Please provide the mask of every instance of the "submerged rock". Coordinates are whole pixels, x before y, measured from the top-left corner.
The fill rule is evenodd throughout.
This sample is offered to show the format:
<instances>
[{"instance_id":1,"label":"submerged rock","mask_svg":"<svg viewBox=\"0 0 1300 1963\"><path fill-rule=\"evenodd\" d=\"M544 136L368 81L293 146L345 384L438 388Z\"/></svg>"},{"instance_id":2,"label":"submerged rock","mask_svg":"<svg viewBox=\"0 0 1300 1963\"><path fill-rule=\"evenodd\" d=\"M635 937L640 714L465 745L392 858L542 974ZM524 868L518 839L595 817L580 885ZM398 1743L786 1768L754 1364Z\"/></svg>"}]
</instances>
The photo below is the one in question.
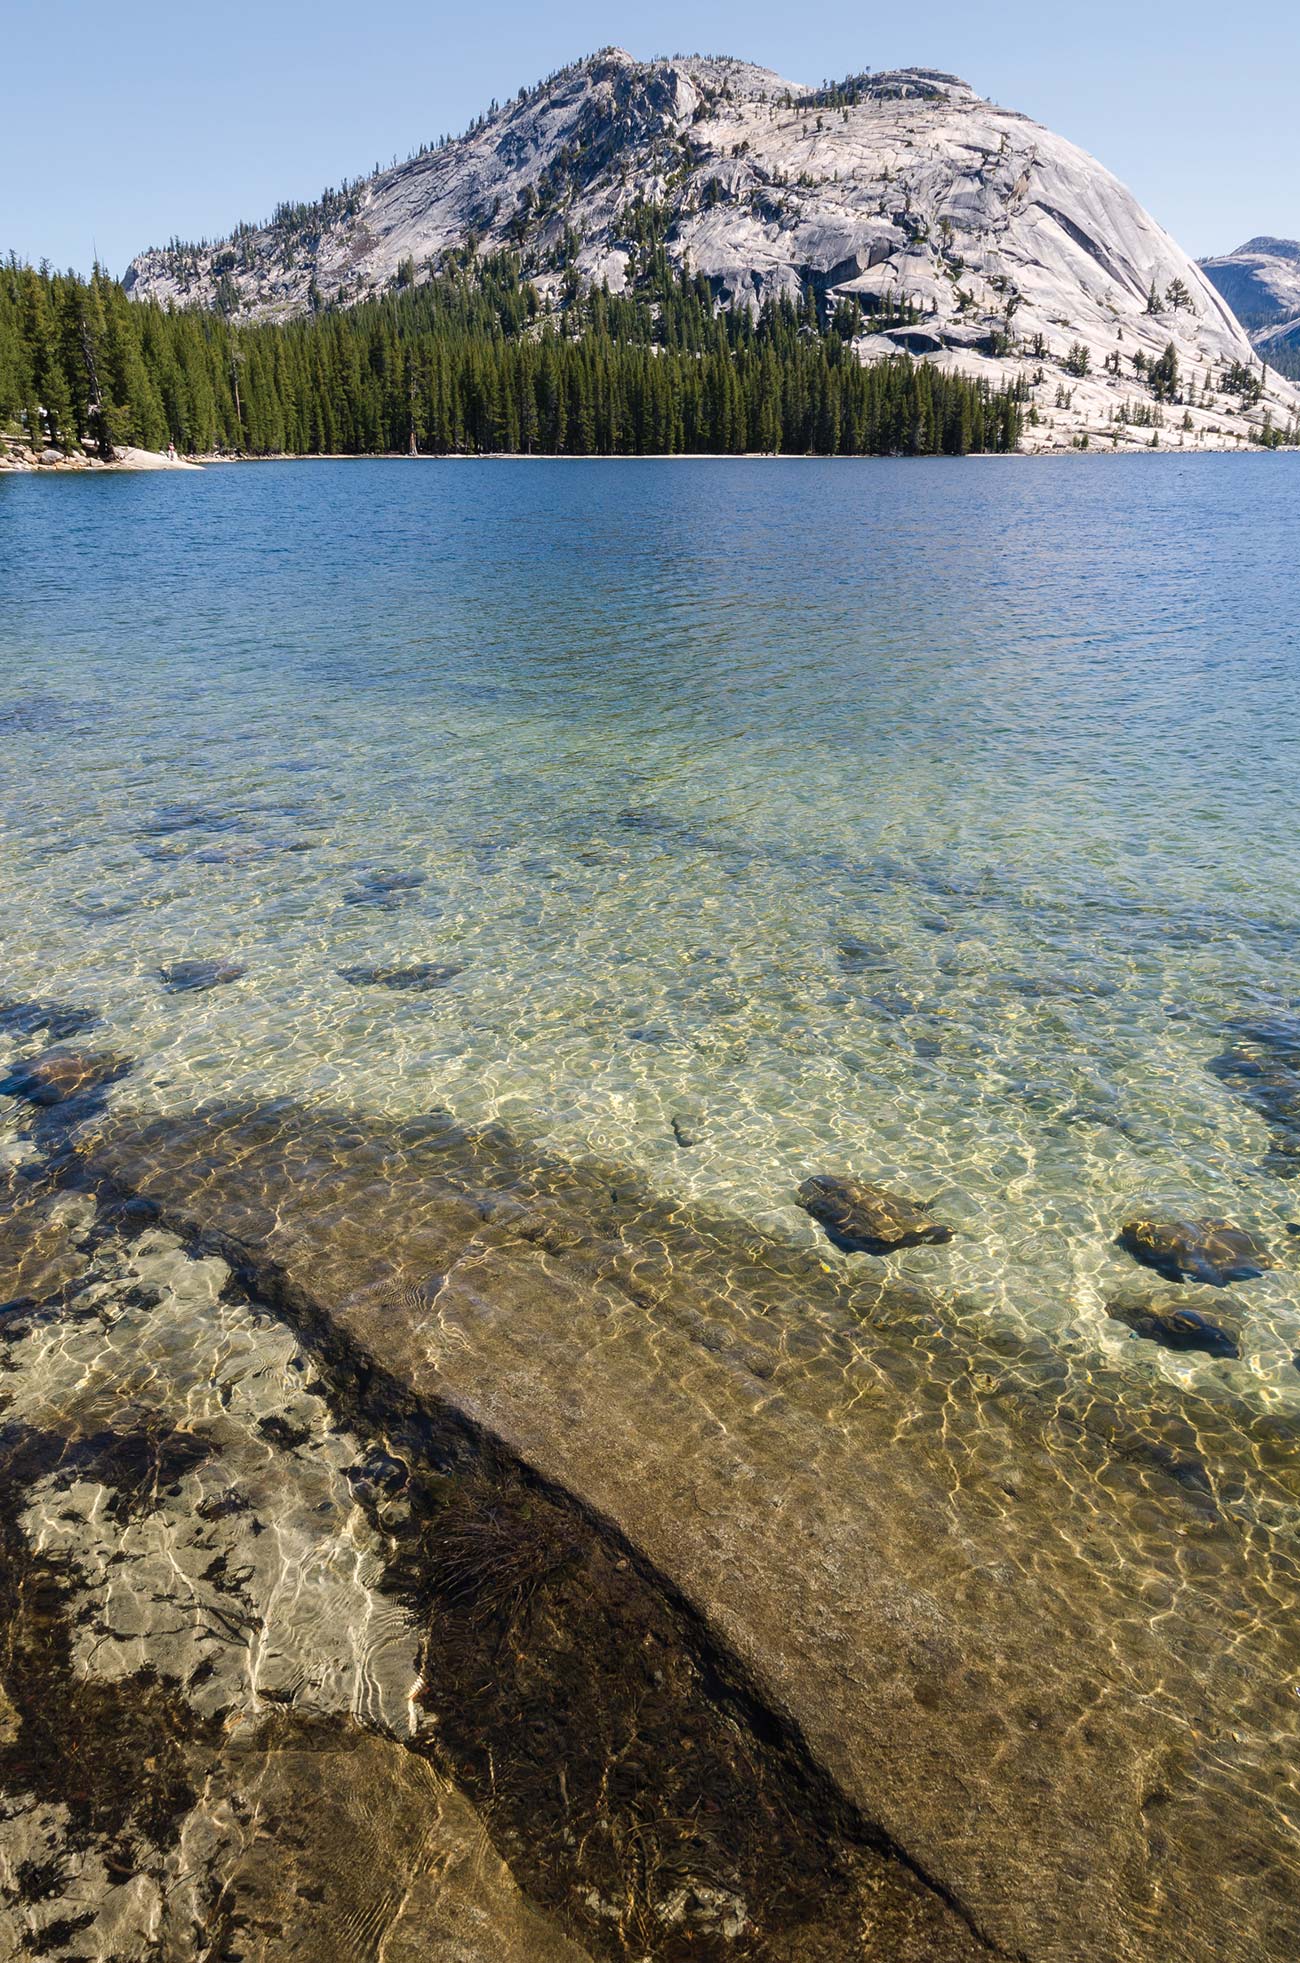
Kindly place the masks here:
<instances>
[{"instance_id":1,"label":"submerged rock","mask_svg":"<svg viewBox=\"0 0 1300 1963\"><path fill-rule=\"evenodd\" d=\"M394 911L401 905L403 895L425 884L427 875L418 872L374 870L360 873L356 886L344 893L343 900L344 905L372 907L379 910Z\"/></svg>"},{"instance_id":2,"label":"submerged rock","mask_svg":"<svg viewBox=\"0 0 1300 1963\"><path fill-rule=\"evenodd\" d=\"M525 1897L490 1840L484 1816L446 1774L408 1748L419 1630L385 1587L388 1547L357 1508L354 1467L391 1503L406 1469L339 1429L293 1338L269 1315L230 1297L228 1268L156 1230L123 1241L110 1231L87 1248L60 1314L6 1329L6 1414L0 1456L0 1954L121 1960L194 1956L198 1930L237 1928L240 1956L349 1963L362 1956L583 1963L587 1953ZM88 1211L87 1195L61 1195L55 1206ZM268 1438L269 1414L292 1439Z\"/></svg>"},{"instance_id":3,"label":"submerged rock","mask_svg":"<svg viewBox=\"0 0 1300 1963\"><path fill-rule=\"evenodd\" d=\"M1266 1169L1286 1179L1300 1175L1300 1016L1282 1012L1238 1019L1229 1026L1233 1038L1228 1048L1209 1062L1210 1072L1255 1110L1269 1128L1271 1143L1263 1161Z\"/></svg>"},{"instance_id":4,"label":"submerged rock","mask_svg":"<svg viewBox=\"0 0 1300 1963\"><path fill-rule=\"evenodd\" d=\"M98 1018L94 1011L43 1000L0 1002L0 1034L24 1036L43 1032L54 1042L59 1043L86 1032L96 1026Z\"/></svg>"},{"instance_id":5,"label":"submerged rock","mask_svg":"<svg viewBox=\"0 0 1300 1963\"><path fill-rule=\"evenodd\" d=\"M0 1093L20 1098L40 1107L63 1105L102 1089L127 1074L132 1067L131 1061L109 1053L96 1053L56 1047L34 1058L18 1061L0 1081Z\"/></svg>"},{"instance_id":6,"label":"submerged rock","mask_svg":"<svg viewBox=\"0 0 1300 1963\"><path fill-rule=\"evenodd\" d=\"M924 1006L923 998L908 990L901 988L885 988L866 997L866 1005L874 1008L891 1020L900 1021L922 1010Z\"/></svg>"},{"instance_id":7,"label":"submerged rock","mask_svg":"<svg viewBox=\"0 0 1300 1963\"><path fill-rule=\"evenodd\" d=\"M837 963L843 973L850 975L879 972L886 967L888 958L886 950L880 945L849 934L838 942L836 952Z\"/></svg>"},{"instance_id":8,"label":"submerged rock","mask_svg":"<svg viewBox=\"0 0 1300 1963\"><path fill-rule=\"evenodd\" d=\"M1136 1260L1174 1281L1194 1280L1220 1288L1232 1281L1257 1278L1272 1265L1268 1253L1254 1236L1224 1220L1210 1218L1158 1220L1140 1215L1124 1223L1116 1242Z\"/></svg>"},{"instance_id":9,"label":"submerged rock","mask_svg":"<svg viewBox=\"0 0 1300 1963\"><path fill-rule=\"evenodd\" d=\"M84 1204L78 1196L54 1194L41 1185L10 1177L0 1182L0 1308L8 1310L49 1297L74 1278L86 1264L78 1249L85 1226ZM13 1332L7 1325L6 1338Z\"/></svg>"},{"instance_id":10,"label":"submerged rock","mask_svg":"<svg viewBox=\"0 0 1300 1963\"><path fill-rule=\"evenodd\" d=\"M928 1205L893 1193L886 1189L846 1175L818 1175L805 1180L798 1190L799 1204L821 1224L834 1244L844 1251L880 1254L923 1243L945 1243L953 1238L953 1230L931 1218Z\"/></svg>"},{"instance_id":11,"label":"submerged rock","mask_svg":"<svg viewBox=\"0 0 1300 1963\"><path fill-rule=\"evenodd\" d=\"M77 719L74 712L77 706L51 694L33 693L11 699L0 706L0 734L38 734L66 727Z\"/></svg>"},{"instance_id":12,"label":"submerged rock","mask_svg":"<svg viewBox=\"0 0 1300 1963\"><path fill-rule=\"evenodd\" d=\"M216 811L201 805L181 802L162 806L145 825L139 826L139 835L144 837L165 836L184 831L218 832L231 829L239 823L235 814L227 811Z\"/></svg>"},{"instance_id":13,"label":"submerged rock","mask_svg":"<svg viewBox=\"0 0 1300 1963\"><path fill-rule=\"evenodd\" d=\"M454 964L417 963L405 965L359 965L342 968L338 972L343 979L355 986L380 986L399 991L425 992L443 987L463 971L461 966Z\"/></svg>"},{"instance_id":14,"label":"submerged rock","mask_svg":"<svg viewBox=\"0 0 1300 1963\"><path fill-rule=\"evenodd\" d=\"M426 874L416 871L372 870L360 874L360 883L373 890L387 892L412 890L426 883Z\"/></svg>"},{"instance_id":15,"label":"submerged rock","mask_svg":"<svg viewBox=\"0 0 1300 1963\"><path fill-rule=\"evenodd\" d=\"M1108 980L1089 980L1067 975L1053 974L1039 977L1018 976L1010 978L1008 985L1011 990L1028 1000L1072 1000L1103 999L1117 993L1117 984Z\"/></svg>"},{"instance_id":16,"label":"submerged rock","mask_svg":"<svg viewBox=\"0 0 1300 1963\"><path fill-rule=\"evenodd\" d=\"M1213 1357L1236 1358L1241 1354L1238 1338L1241 1332L1240 1313L1231 1301L1195 1295L1168 1294L1142 1299L1118 1297L1106 1303L1106 1315L1128 1327L1135 1336L1175 1351L1199 1351Z\"/></svg>"},{"instance_id":17,"label":"submerged rock","mask_svg":"<svg viewBox=\"0 0 1300 1963\"><path fill-rule=\"evenodd\" d=\"M677 828L671 816L652 807L635 808L625 808L616 815L615 822L620 829L653 836L671 833Z\"/></svg>"},{"instance_id":18,"label":"submerged rock","mask_svg":"<svg viewBox=\"0 0 1300 1963\"><path fill-rule=\"evenodd\" d=\"M169 992L200 992L241 979L248 972L243 965L218 959L187 959L165 965L159 971L165 986Z\"/></svg>"},{"instance_id":19,"label":"submerged rock","mask_svg":"<svg viewBox=\"0 0 1300 1963\"><path fill-rule=\"evenodd\" d=\"M356 1726L279 1713L235 1735L208 1779L201 1802L183 1824L179 1865L200 1910L221 1908L240 1932L239 1953L287 1963L341 1963L365 1954L413 1963L418 1959L493 1959L493 1963L584 1963L588 1953L524 1897L489 1837L485 1821L468 1799L428 1763L397 1742Z\"/></svg>"}]
</instances>

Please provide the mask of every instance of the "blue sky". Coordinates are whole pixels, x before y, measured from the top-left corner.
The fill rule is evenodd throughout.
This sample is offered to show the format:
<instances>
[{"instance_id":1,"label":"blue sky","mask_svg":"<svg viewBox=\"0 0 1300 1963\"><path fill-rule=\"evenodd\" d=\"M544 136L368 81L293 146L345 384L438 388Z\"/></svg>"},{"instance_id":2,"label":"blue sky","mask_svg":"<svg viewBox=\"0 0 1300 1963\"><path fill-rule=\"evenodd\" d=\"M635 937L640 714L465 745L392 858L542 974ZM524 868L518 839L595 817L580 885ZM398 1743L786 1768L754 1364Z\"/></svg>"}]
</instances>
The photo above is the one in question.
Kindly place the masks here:
<instances>
[{"instance_id":1,"label":"blue sky","mask_svg":"<svg viewBox=\"0 0 1300 1963\"><path fill-rule=\"evenodd\" d=\"M1087 0L1077 9L1021 0L1000 7L942 0L923 7L873 10L835 0L814 9L756 0L632 6L621 0L446 7L426 0L313 0L229 0L203 9L183 0L7 0L0 34L5 80L0 127L0 250L86 269L94 251L117 273L136 250L172 237L222 236L238 218L261 219L280 198L313 197L325 186L401 155L574 57L613 42L641 57L681 50L742 54L802 82L914 62L960 73L983 94L1052 126L1101 158L1194 255L1229 249L1257 231L1300 237L1300 149L1294 96L1300 63L1300 5L1273 0L1240 10L1207 0Z\"/></svg>"}]
</instances>

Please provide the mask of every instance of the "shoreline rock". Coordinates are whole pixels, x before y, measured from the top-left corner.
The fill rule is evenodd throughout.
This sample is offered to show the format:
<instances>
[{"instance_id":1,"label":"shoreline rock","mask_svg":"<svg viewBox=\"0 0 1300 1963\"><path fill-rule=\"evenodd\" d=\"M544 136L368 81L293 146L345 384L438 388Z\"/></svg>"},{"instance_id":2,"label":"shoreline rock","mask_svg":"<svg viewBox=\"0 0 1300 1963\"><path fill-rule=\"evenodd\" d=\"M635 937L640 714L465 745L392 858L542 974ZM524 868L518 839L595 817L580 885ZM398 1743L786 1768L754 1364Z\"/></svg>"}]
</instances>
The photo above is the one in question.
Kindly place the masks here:
<instances>
[{"instance_id":1,"label":"shoreline rock","mask_svg":"<svg viewBox=\"0 0 1300 1963\"><path fill-rule=\"evenodd\" d=\"M7 447L0 448L0 473L73 474L91 471L114 472L195 471L205 467L199 460L145 450L136 446L123 446L115 451L113 461L109 462L96 455L47 449L39 453L30 450Z\"/></svg>"}]
</instances>

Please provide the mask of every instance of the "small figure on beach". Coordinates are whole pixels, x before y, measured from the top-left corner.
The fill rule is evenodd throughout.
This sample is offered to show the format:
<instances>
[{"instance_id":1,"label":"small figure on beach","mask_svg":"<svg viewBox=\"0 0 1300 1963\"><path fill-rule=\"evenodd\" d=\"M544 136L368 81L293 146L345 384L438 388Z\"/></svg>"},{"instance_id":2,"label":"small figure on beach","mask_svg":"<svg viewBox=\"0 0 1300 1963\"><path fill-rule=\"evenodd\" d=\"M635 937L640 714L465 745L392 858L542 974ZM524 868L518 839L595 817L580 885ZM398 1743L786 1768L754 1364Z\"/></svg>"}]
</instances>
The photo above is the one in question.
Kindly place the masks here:
<instances>
[{"instance_id":1,"label":"small figure on beach","mask_svg":"<svg viewBox=\"0 0 1300 1963\"><path fill-rule=\"evenodd\" d=\"M171 464L177 462L177 454L174 441L169 439L166 453L167 459Z\"/></svg>"}]
</instances>

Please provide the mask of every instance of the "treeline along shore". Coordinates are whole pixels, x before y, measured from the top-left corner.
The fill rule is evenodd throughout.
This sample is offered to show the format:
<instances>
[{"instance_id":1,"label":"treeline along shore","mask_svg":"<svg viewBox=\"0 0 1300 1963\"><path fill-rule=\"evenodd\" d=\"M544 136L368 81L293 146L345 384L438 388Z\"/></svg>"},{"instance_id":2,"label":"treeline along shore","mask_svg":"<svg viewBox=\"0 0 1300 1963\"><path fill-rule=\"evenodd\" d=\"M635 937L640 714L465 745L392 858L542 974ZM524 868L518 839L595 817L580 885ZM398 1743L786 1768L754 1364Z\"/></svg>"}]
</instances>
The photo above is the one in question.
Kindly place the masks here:
<instances>
[{"instance_id":1,"label":"treeline along shore","mask_svg":"<svg viewBox=\"0 0 1300 1963\"><path fill-rule=\"evenodd\" d=\"M242 325L219 310L180 309L134 300L100 268L88 279L10 260L0 268L0 430L76 455L92 444L106 457L125 444L158 451L172 441L182 454L307 455L415 451L434 454L652 455L690 452L923 455L1014 450L1021 432L1023 387L998 388L894 353L864 366L851 345L864 324L856 303L770 303L758 313L716 311L708 282L658 264L628 296L586 289L567 276L558 304L548 306L509 252L484 257L467 248L419 283L413 266L398 290L345 309L320 307L290 322Z\"/></svg>"}]
</instances>

